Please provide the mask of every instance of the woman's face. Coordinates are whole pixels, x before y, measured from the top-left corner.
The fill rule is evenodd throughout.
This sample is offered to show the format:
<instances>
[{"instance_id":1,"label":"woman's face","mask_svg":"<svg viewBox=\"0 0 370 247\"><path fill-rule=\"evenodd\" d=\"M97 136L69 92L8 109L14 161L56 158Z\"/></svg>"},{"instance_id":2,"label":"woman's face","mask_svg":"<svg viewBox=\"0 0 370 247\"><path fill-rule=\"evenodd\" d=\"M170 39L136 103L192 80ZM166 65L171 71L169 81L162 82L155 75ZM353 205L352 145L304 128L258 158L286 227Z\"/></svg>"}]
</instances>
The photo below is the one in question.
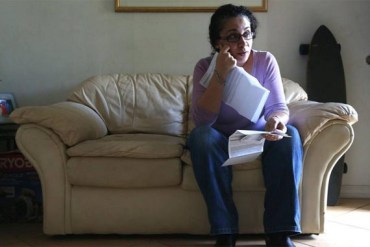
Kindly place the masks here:
<instances>
[{"instance_id":1,"label":"woman's face","mask_svg":"<svg viewBox=\"0 0 370 247\"><path fill-rule=\"evenodd\" d=\"M224 26L220 33L220 38L217 43L217 47L216 48L220 49L226 45L230 47L229 51L232 56L237 60L237 65L242 66L246 63L249 57L252 48L253 40L252 36L253 36L250 25L250 22L248 18L244 16L237 16L226 21Z\"/></svg>"}]
</instances>

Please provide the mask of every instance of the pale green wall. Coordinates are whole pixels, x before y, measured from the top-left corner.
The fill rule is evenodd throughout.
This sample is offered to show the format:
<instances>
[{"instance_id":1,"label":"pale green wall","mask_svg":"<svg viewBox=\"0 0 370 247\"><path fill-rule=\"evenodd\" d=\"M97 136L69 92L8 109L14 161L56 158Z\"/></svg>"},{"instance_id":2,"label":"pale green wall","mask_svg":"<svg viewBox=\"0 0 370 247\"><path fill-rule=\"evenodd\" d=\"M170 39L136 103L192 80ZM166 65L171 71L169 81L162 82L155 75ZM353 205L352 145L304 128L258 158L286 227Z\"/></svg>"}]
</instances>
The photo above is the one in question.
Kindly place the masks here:
<instances>
[{"instance_id":1,"label":"pale green wall","mask_svg":"<svg viewBox=\"0 0 370 247\"><path fill-rule=\"evenodd\" d=\"M196 61L210 53L207 35L207 31L210 13L114 13L114 0L0 0L0 80L0 92L14 92L19 105L44 105L64 100L69 92L81 81L93 75L111 73L160 72L172 74L191 74ZM305 78L307 58L299 55L298 48L300 43L309 43L315 31L322 23L329 27L341 45L347 83L347 92L348 102L355 107L361 119L354 127L356 136L354 144L346 156L346 160L349 165L349 173L344 176L344 185L342 191L344 196L370 196L370 151L369 146L370 134L368 130L370 123L370 66L365 63L366 56L370 54L370 1L362 0L269 0L269 9L267 13L257 13L260 25L255 43L256 48L272 51L278 59L283 76L295 80L305 87Z\"/></svg>"}]
</instances>

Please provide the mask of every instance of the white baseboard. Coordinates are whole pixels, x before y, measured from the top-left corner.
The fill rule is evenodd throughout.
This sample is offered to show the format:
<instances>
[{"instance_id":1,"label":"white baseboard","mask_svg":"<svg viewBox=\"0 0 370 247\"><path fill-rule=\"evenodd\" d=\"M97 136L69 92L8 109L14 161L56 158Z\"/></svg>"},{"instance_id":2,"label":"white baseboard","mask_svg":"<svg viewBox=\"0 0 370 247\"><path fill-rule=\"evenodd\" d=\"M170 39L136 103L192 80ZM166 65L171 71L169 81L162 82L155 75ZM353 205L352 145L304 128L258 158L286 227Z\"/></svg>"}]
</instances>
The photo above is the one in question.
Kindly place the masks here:
<instances>
[{"instance_id":1,"label":"white baseboard","mask_svg":"<svg viewBox=\"0 0 370 247\"><path fill-rule=\"evenodd\" d=\"M343 198L370 198L370 185L342 185L341 190L340 197Z\"/></svg>"}]
</instances>

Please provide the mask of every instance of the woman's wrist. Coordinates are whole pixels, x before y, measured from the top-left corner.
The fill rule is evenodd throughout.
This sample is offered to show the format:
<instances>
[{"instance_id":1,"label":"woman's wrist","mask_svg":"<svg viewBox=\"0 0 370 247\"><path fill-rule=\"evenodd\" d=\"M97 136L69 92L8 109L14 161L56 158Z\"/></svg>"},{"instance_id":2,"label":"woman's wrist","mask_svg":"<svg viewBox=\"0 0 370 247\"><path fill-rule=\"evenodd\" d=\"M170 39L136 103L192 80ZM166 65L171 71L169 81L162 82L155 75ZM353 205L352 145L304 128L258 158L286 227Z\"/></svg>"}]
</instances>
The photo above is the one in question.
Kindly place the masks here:
<instances>
[{"instance_id":1,"label":"woman's wrist","mask_svg":"<svg viewBox=\"0 0 370 247\"><path fill-rule=\"evenodd\" d=\"M216 75L217 81L219 84L224 86L225 84L225 80L215 68L214 73L215 77Z\"/></svg>"},{"instance_id":2,"label":"woman's wrist","mask_svg":"<svg viewBox=\"0 0 370 247\"><path fill-rule=\"evenodd\" d=\"M268 120L274 120L276 122L281 122L285 124L288 122L289 118L289 114L287 114L284 112L275 112L271 114L270 114L268 118Z\"/></svg>"},{"instance_id":3,"label":"woman's wrist","mask_svg":"<svg viewBox=\"0 0 370 247\"><path fill-rule=\"evenodd\" d=\"M279 116L275 115L274 115L269 118L274 119L277 121L275 122L281 122L281 120Z\"/></svg>"}]
</instances>

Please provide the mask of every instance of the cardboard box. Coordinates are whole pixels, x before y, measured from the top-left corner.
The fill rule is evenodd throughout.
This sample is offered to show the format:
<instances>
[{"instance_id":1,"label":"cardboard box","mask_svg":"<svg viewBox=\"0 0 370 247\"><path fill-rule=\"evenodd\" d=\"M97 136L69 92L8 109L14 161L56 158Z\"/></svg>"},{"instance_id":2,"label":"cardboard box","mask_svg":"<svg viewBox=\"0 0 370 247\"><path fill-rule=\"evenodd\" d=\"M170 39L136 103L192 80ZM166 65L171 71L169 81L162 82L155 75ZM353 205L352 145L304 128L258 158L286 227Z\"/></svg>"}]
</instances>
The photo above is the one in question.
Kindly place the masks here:
<instances>
[{"instance_id":1,"label":"cardboard box","mask_svg":"<svg viewBox=\"0 0 370 247\"><path fill-rule=\"evenodd\" d=\"M9 222L20 221L24 222L33 221L39 221L42 216L42 197L41 184L37 172L27 159L18 151L14 151L10 152L0 153L0 222Z\"/></svg>"}]
</instances>

